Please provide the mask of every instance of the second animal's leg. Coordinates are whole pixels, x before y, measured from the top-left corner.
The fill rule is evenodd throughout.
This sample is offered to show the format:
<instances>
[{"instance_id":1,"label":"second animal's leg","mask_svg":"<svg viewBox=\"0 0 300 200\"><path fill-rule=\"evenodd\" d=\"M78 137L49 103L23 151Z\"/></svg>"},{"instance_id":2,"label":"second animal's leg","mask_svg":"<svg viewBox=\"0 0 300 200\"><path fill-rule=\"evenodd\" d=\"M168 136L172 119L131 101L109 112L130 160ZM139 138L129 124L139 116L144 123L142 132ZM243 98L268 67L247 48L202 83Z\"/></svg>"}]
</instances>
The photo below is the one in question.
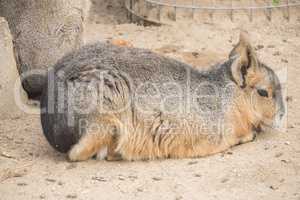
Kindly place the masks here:
<instances>
[{"instance_id":1,"label":"second animal's leg","mask_svg":"<svg viewBox=\"0 0 300 200\"><path fill-rule=\"evenodd\" d=\"M120 153L119 155L119 153L115 151L118 145L118 137L116 136L112 136L112 140L111 138L109 145L108 143L107 154L106 160L109 161L118 161L122 160L122 157Z\"/></svg>"}]
</instances>

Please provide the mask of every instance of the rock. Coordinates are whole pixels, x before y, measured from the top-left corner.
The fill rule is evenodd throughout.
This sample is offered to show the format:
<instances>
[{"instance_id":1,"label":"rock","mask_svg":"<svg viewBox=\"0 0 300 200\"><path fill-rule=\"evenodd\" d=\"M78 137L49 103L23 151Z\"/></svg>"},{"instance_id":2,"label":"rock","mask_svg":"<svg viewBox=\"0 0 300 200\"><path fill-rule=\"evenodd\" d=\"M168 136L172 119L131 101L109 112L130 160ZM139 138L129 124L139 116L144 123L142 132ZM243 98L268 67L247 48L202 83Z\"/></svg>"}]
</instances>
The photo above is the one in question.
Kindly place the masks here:
<instances>
[{"instance_id":1,"label":"rock","mask_svg":"<svg viewBox=\"0 0 300 200\"><path fill-rule=\"evenodd\" d=\"M126 180L125 177L121 176L119 176L118 179L122 181Z\"/></svg>"},{"instance_id":2,"label":"rock","mask_svg":"<svg viewBox=\"0 0 300 200\"><path fill-rule=\"evenodd\" d=\"M291 102L293 99L293 97L291 96L287 96L286 99L287 102Z\"/></svg>"},{"instance_id":3,"label":"rock","mask_svg":"<svg viewBox=\"0 0 300 200\"><path fill-rule=\"evenodd\" d=\"M291 162L291 161L284 159L283 159L280 161L286 164Z\"/></svg>"},{"instance_id":4,"label":"rock","mask_svg":"<svg viewBox=\"0 0 300 200\"><path fill-rule=\"evenodd\" d=\"M163 179L159 177L153 177L152 179L155 181L161 181Z\"/></svg>"},{"instance_id":5,"label":"rock","mask_svg":"<svg viewBox=\"0 0 300 200\"><path fill-rule=\"evenodd\" d=\"M192 52L192 54L195 58L199 57L200 54L197 52Z\"/></svg>"},{"instance_id":6,"label":"rock","mask_svg":"<svg viewBox=\"0 0 300 200\"><path fill-rule=\"evenodd\" d=\"M0 91L0 95L1 99L0 104L0 119L7 119L16 118L20 117L23 113L17 102L23 103L27 101L26 93L24 91L21 86L15 91L15 84L20 78L18 74L16 63L14 58L12 38L8 25L5 19L0 17L0 86L1 84Z\"/></svg>"},{"instance_id":7,"label":"rock","mask_svg":"<svg viewBox=\"0 0 300 200\"><path fill-rule=\"evenodd\" d=\"M282 156L283 154L284 153L280 152L276 154L275 155L276 159L277 158Z\"/></svg>"},{"instance_id":8,"label":"rock","mask_svg":"<svg viewBox=\"0 0 300 200\"><path fill-rule=\"evenodd\" d=\"M33 74L25 78L23 82L24 88L30 96L36 96L40 94L42 90L42 86L45 80L45 70L53 65L66 54L80 47L83 42L83 24L86 0L54 0L50 1L28 0L0 0L0 15L6 18L9 24L14 40L15 55L18 69L21 74L32 72Z\"/></svg>"},{"instance_id":9,"label":"rock","mask_svg":"<svg viewBox=\"0 0 300 200\"><path fill-rule=\"evenodd\" d=\"M269 150L269 148L270 147L266 146L265 145L264 150Z\"/></svg>"},{"instance_id":10,"label":"rock","mask_svg":"<svg viewBox=\"0 0 300 200\"><path fill-rule=\"evenodd\" d=\"M27 186L28 184L24 182L21 182L16 184L19 186Z\"/></svg>"},{"instance_id":11,"label":"rock","mask_svg":"<svg viewBox=\"0 0 300 200\"><path fill-rule=\"evenodd\" d=\"M52 183L56 182L56 180L51 178L46 178L45 180L48 182L52 182Z\"/></svg>"},{"instance_id":12,"label":"rock","mask_svg":"<svg viewBox=\"0 0 300 200\"><path fill-rule=\"evenodd\" d=\"M229 181L229 179L227 178L223 178L221 181L221 183L225 183Z\"/></svg>"},{"instance_id":13,"label":"rock","mask_svg":"<svg viewBox=\"0 0 300 200\"><path fill-rule=\"evenodd\" d=\"M134 180L138 179L138 177L133 175L131 175L127 177L132 181L134 181Z\"/></svg>"},{"instance_id":14,"label":"rock","mask_svg":"<svg viewBox=\"0 0 300 200\"><path fill-rule=\"evenodd\" d=\"M294 128L296 127L292 124L289 124L288 127L290 129Z\"/></svg>"},{"instance_id":15,"label":"rock","mask_svg":"<svg viewBox=\"0 0 300 200\"><path fill-rule=\"evenodd\" d=\"M9 158L13 159L16 159L16 157L9 154L5 152L1 151L0 152L0 156L7 158L11 159Z\"/></svg>"},{"instance_id":16,"label":"rock","mask_svg":"<svg viewBox=\"0 0 300 200\"><path fill-rule=\"evenodd\" d=\"M271 185L269 188L273 190L277 190L279 188L277 186Z\"/></svg>"},{"instance_id":17,"label":"rock","mask_svg":"<svg viewBox=\"0 0 300 200\"><path fill-rule=\"evenodd\" d=\"M198 163L198 161L190 161L186 164L191 165L193 165Z\"/></svg>"},{"instance_id":18,"label":"rock","mask_svg":"<svg viewBox=\"0 0 300 200\"><path fill-rule=\"evenodd\" d=\"M91 180L102 182L107 182L107 179L103 178L105 177L96 176L91 178L93 179Z\"/></svg>"},{"instance_id":19,"label":"rock","mask_svg":"<svg viewBox=\"0 0 300 200\"><path fill-rule=\"evenodd\" d=\"M259 50L264 48L264 45L260 45L260 44L256 46L255 49L255 50Z\"/></svg>"},{"instance_id":20,"label":"rock","mask_svg":"<svg viewBox=\"0 0 300 200\"><path fill-rule=\"evenodd\" d=\"M275 48L275 45L268 45L267 48Z\"/></svg>"},{"instance_id":21,"label":"rock","mask_svg":"<svg viewBox=\"0 0 300 200\"><path fill-rule=\"evenodd\" d=\"M273 56L278 56L282 54L278 51L277 51L273 53Z\"/></svg>"},{"instance_id":22,"label":"rock","mask_svg":"<svg viewBox=\"0 0 300 200\"><path fill-rule=\"evenodd\" d=\"M282 179L281 178L279 182L282 183L286 180L283 178Z\"/></svg>"},{"instance_id":23,"label":"rock","mask_svg":"<svg viewBox=\"0 0 300 200\"><path fill-rule=\"evenodd\" d=\"M69 194L65 197L68 199L76 199L77 197L77 195L75 194Z\"/></svg>"},{"instance_id":24,"label":"rock","mask_svg":"<svg viewBox=\"0 0 300 200\"><path fill-rule=\"evenodd\" d=\"M180 195L177 195L175 199L176 200L180 200L184 198Z\"/></svg>"},{"instance_id":25,"label":"rock","mask_svg":"<svg viewBox=\"0 0 300 200\"><path fill-rule=\"evenodd\" d=\"M65 184L61 181L58 181L58 185L62 186L63 185Z\"/></svg>"}]
</instances>

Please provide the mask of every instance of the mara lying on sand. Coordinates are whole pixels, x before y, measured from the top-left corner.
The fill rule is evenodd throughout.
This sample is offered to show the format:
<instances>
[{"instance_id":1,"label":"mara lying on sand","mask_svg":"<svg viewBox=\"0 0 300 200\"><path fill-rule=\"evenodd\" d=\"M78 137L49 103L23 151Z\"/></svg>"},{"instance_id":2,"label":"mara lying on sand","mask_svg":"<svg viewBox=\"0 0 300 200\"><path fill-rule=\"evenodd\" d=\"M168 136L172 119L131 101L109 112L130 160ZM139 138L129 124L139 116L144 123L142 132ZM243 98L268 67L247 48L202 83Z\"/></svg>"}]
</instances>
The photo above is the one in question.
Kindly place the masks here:
<instances>
[{"instance_id":1,"label":"mara lying on sand","mask_svg":"<svg viewBox=\"0 0 300 200\"><path fill-rule=\"evenodd\" d=\"M95 155L102 157L105 152L107 160L142 160L166 158L184 158L205 156L221 152L235 145L252 141L263 126L274 126L284 115L284 108L281 87L278 79L273 70L259 61L246 33L241 33L240 40L231 52L227 61L212 67L207 71L195 69L188 65L170 58L164 57L147 50L128 47L122 47L101 43L87 46L78 51L63 57L48 74L48 83L44 86L41 104L41 118L44 134L51 145L60 152L68 152L68 158L72 161L81 161L89 159Z\"/></svg>"}]
</instances>

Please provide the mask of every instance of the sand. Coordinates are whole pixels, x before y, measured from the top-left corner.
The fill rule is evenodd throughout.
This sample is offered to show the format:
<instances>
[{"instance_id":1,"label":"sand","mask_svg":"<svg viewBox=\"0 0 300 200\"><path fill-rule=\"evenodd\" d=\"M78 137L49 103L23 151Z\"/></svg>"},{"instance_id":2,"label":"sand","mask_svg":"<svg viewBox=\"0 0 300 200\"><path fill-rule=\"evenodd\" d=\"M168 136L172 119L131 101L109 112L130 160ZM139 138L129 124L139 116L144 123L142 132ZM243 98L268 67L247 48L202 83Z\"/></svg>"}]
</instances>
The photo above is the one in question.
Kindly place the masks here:
<instances>
[{"instance_id":1,"label":"sand","mask_svg":"<svg viewBox=\"0 0 300 200\"><path fill-rule=\"evenodd\" d=\"M55 152L47 143L42 133L39 115L27 115L0 121L0 199L137 199L169 199L173 200L186 199L279 199L300 200L300 194L300 87L300 19L295 12L290 23L283 20L270 22L263 20L258 20L252 23L233 22L227 21L223 23L213 22L204 23L180 22L176 25L168 26L151 26L145 27L128 23L125 13L119 1L103 1L93 5L87 28L85 39L87 44L95 41L124 40L136 47L146 48L157 52L189 63L199 68L205 68L212 64L226 60L228 54L237 40L241 28L248 31L261 61L275 69L288 68L288 74L288 123L286 132L269 131L258 136L254 142L237 146L225 152L208 157L196 159L166 160L143 162L112 162L91 160L78 163L68 163L65 155Z\"/></svg>"}]
</instances>

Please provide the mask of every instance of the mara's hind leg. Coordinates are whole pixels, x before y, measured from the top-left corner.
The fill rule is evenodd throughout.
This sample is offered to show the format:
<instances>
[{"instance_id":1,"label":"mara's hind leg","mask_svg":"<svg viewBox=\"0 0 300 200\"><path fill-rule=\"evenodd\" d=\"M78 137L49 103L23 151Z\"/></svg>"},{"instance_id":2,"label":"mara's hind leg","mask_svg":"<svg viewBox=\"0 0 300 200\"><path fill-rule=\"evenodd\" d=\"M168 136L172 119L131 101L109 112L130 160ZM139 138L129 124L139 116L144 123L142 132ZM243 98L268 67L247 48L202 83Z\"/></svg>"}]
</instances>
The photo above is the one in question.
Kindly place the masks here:
<instances>
[{"instance_id":1,"label":"mara's hind leg","mask_svg":"<svg viewBox=\"0 0 300 200\"><path fill-rule=\"evenodd\" d=\"M117 147L118 143L118 139L120 139L116 136L118 135L114 135L110 141L110 143L108 145L107 151L107 155L106 160L109 161L118 161L122 160L122 158L121 154L115 151Z\"/></svg>"},{"instance_id":2,"label":"mara's hind leg","mask_svg":"<svg viewBox=\"0 0 300 200\"><path fill-rule=\"evenodd\" d=\"M68 154L68 157L70 161L82 161L86 160L90 158L94 155L101 149L108 146L112 138L112 135L108 134L92 133L86 133L79 141L79 142L72 147Z\"/></svg>"},{"instance_id":3,"label":"mara's hind leg","mask_svg":"<svg viewBox=\"0 0 300 200\"><path fill-rule=\"evenodd\" d=\"M246 133L243 137L240 138L238 144L242 144L254 141L256 137L256 133L257 135L256 131L252 130L254 131L250 131L247 135Z\"/></svg>"}]
</instances>

